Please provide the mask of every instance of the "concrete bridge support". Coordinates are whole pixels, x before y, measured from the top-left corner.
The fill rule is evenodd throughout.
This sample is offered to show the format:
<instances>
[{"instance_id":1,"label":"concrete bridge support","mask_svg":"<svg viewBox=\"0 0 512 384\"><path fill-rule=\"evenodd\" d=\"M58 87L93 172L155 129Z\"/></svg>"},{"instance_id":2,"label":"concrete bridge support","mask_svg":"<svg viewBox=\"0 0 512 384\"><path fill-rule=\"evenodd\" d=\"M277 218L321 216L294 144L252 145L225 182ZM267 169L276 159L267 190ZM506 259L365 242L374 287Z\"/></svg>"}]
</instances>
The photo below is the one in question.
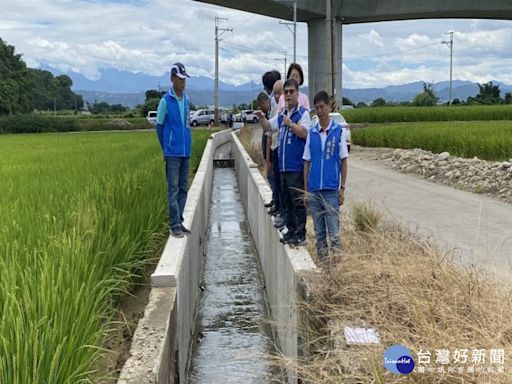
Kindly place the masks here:
<instances>
[{"instance_id":1,"label":"concrete bridge support","mask_svg":"<svg viewBox=\"0 0 512 384\"><path fill-rule=\"evenodd\" d=\"M330 42L327 38L327 33L328 23L325 18L320 18L307 21L308 27L308 50L309 54L308 69L308 81L309 97L310 103L313 109L313 100L314 96L318 91L325 90L330 94L335 94L337 106L341 108L342 102L342 23L339 19L335 19L333 28L334 32L332 37L333 41L333 55L335 59L333 62L334 66L331 74L330 68L328 51ZM334 77L334 90L331 90L331 75Z\"/></svg>"}]
</instances>

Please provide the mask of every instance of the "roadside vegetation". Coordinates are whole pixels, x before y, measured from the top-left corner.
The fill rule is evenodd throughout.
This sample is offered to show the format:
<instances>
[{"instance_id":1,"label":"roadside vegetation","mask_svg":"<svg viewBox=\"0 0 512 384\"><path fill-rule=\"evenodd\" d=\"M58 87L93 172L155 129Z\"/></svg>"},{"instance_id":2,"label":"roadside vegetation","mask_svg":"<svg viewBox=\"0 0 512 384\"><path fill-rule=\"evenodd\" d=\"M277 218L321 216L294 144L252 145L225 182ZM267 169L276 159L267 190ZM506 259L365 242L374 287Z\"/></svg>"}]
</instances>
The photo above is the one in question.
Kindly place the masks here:
<instances>
[{"instance_id":1,"label":"roadside vegetation","mask_svg":"<svg viewBox=\"0 0 512 384\"><path fill-rule=\"evenodd\" d=\"M68 116L64 115L60 116L51 116L47 114L26 114L24 115L15 115L0 117L0 134L15 133L28 133L61 132L92 131L115 130L123 130L146 129L155 128L147 122L145 118L109 118L105 117L91 118L81 118L72 115Z\"/></svg>"},{"instance_id":2,"label":"roadside vegetation","mask_svg":"<svg viewBox=\"0 0 512 384\"><path fill-rule=\"evenodd\" d=\"M441 251L415 233L406 230L365 204L355 203L349 215L343 216L343 254L336 257L333 262L322 266L321 276L312 279L310 301L302 304L301 309L310 315L305 331L308 336L310 354L297 362L285 362L296 366L304 383L318 384L337 383L448 383L485 383L504 384L512 381L511 364L506 355L512 349L512 305L510 288L471 267L464 267L452 259L452 255ZM396 375L386 371L383 366L384 349L395 344L402 344L412 352L416 369L409 375ZM377 329L381 344L376 346L345 346L342 329L346 326ZM467 349L468 359L466 363L454 362L454 351ZM505 351L505 359L501 362L490 360L492 349ZM484 350L485 362L475 363L472 359L473 350ZM439 350L449 350L448 365L437 361ZM418 353L431 353L430 364L419 364ZM308 251L315 256L314 240L311 236ZM373 224L361 226L361 222Z\"/></svg>"},{"instance_id":3,"label":"roadside vegetation","mask_svg":"<svg viewBox=\"0 0 512 384\"><path fill-rule=\"evenodd\" d=\"M53 384L98 382L105 372L92 372L91 368L102 353L100 347L109 333L119 299L131 291L133 281L151 261L151 252L166 229L167 206L162 156L155 134L146 132L126 133L11 135L0 136L0 180L0 268L3 274L0 283L0 383L19 384ZM194 152L190 170L196 169L210 131L193 130Z\"/></svg>"},{"instance_id":4,"label":"roadside vegetation","mask_svg":"<svg viewBox=\"0 0 512 384\"><path fill-rule=\"evenodd\" d=\"M462 106L429 106L422 107L406 106L384 107L359 108L343 111L343 115L349 123L381 123L404 122L443 121L477 121L500 120L512 120L512 104L507 104L503 105L484 105Z\"/></svg>"},{"instance_id":5,"label":"roadside vegetation","mask_svg":"<svg viewBox=\"0 0 512 384\"><path fill-rule=\"evenodd\" d=\"M352 139L355 144L370 147L385 147L409 149L414 148L420 148L437 153L447 151L452 155L460 157L471 158L475 156L481 159L493 161L507 160L512 158L512 121L505 121L457 122L448 122L399 123L378 125L352 130Z\"/></svg>"}]
</instances>

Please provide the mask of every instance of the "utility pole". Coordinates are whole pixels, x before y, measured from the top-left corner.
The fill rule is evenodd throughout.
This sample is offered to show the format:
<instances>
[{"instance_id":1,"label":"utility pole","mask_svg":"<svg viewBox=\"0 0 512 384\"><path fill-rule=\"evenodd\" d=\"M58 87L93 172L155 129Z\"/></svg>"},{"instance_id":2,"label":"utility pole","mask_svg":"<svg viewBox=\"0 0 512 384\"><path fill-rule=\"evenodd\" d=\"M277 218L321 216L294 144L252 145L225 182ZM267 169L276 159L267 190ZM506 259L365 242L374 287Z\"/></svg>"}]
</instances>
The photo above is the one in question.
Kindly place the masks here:
<instances>
[{"instance_id":1,"label":"utility pole","mask_svg":"<svg viewBox=\"0 0 512 384\"><path fill-rule=\"evenodd\" d=\"M442 41L441 43L446 45L449 47L450 51L450 73L449 94L449 104L451 107L452 103L452 84L453 64L453 31L451 31L446 33L446 34L450 34L450 41Z\"/></svg>"},{"instance_id":2,"label":"utility pole","mask_svg":"<svg viewBox=\"0 0 512 384\"><path fill-rule=\"evenodd\" d=\"M284 58L274 58L275 61L284 62L284 73L283 78L287 77L286 76L287 68L287 53L285 52L281 52L284 56Z\"/></svg>"},{"instance_id":3,"label":"utility pole","mask_svg":"<svg viewBox=\"0 0 512 384\"><path fill-rule=\"evenodd\" d=\"M219 37L225 32L234 30L231 28L219 28L219 20L229 20L226 18L215 17L215 76L214 99L214 107L215 121L215 125L219 125ZM221 32L219 35L219 31Z\"/></svg>"},{"instance_id":4,"label":"utility pole","mask_svg":"<svg viewBox=\"0 0 512 384\"><path fill-rule=\"evenodd\" d=\"M297 13L297 0L280 0L283 2L293 3L293 21L292 23L288 22L279 21L280 24L286 25L286 26L292 34L293 36L293 62L296 62L296 35ZM292 25L293 29L290 28L290 25Z\"/></svg>"}]
</instances>

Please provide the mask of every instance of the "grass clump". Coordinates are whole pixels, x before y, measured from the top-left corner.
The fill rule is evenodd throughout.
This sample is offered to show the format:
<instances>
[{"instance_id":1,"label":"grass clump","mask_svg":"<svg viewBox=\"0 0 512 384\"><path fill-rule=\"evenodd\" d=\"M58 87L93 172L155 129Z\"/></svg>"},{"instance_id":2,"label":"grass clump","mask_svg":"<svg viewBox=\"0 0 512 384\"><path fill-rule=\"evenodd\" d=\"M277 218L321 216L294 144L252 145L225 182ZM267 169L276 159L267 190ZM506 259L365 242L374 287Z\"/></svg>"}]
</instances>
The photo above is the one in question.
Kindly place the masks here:
<instances>
[{"instance_id":1,"label":"grass clump","mask_svg":"<svg viewBox=\"0 0 512 384\"><path fill-rule=\"evenodd\" d=\"M376 231L380 222L382 217L379 211L374 208L373 206L368 203L356 203L351 206L351 211L354 223L356 230L363 232L372 232Z\"/></svg>"}]
</instances>

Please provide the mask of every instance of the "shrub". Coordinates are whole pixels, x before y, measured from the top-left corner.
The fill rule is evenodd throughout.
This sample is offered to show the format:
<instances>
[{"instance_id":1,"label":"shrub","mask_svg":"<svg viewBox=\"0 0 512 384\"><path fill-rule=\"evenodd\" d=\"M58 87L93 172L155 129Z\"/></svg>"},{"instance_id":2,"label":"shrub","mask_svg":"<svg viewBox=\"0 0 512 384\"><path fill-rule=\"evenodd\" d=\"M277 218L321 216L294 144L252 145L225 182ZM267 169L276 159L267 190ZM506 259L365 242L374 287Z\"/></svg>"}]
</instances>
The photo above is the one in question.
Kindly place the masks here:
<instances>
[{"instance_id":1,"label":"shrub","mask_svg":"<svg viewBox=\"0 0 512 384\"><path fill-rule=\"evenodd\" d=\"M52 132L59 132L78 131L79 129L76 119L71 117L52 117L33 114L27 114L25 115L13 115L0 118L0 133L29 133Z\"/></svg>"}]
</instances>

